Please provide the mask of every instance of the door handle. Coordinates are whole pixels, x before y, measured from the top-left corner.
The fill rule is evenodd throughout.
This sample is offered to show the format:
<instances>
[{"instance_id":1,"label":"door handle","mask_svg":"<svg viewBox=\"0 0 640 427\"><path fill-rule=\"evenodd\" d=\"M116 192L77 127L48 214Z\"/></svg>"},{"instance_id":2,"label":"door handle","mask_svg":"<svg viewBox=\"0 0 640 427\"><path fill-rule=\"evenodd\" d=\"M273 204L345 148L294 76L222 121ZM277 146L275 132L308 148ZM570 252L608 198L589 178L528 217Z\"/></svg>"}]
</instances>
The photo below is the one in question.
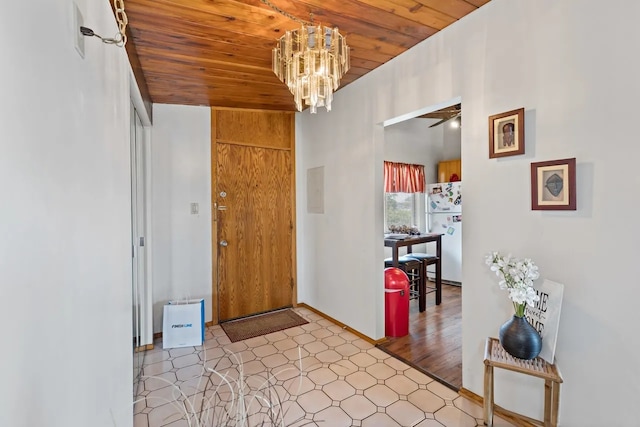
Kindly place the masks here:
<instances>
[{"instance_id":1,"label":"door handle","mask_svg":"<svg viewBox=\"0 0 640 427\"><path fill-rule=\"evenodd\" d=\"M228 246L228 242L226 240L222 240L219 242L220 246L224 247Z\"/></svg>"}]
</instances>

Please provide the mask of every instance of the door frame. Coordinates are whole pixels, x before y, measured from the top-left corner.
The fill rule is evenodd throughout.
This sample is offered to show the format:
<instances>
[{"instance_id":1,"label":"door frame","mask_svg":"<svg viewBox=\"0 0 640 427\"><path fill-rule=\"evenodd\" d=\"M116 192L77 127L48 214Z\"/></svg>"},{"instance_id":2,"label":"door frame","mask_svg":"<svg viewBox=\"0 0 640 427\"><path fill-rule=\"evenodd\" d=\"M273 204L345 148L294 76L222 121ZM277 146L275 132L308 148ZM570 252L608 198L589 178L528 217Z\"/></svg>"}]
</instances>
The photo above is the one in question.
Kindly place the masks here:
<instances>
[{"instance_id":1,"label":"door frame","mask_svg":"<svg viewBox=\"0 0 640 427\"><path fill-rule=\"evenodd\" d=\"M138 283L141 297L140 304L141 309L140 324L140 337L139 346L141 350L153 348L153 310L152 249L152 218L150 210L151 202L151 120L150 113L146 106L132 70L130 68L130 108L135 110L141 122L142 139L137 147L137 153L138 163L135 169L142 168L138 175L142 182L138 182L138 189L145 195L141 201L143 214L138 223L142 224L142 230L138 230L138 236L144 236L144 258L137 267L144 271L142 283ZM135 212L132 203L132 222ZM130 141L130 148L132 151L134 141ZM129 117L134 117L132 110ZM129 159L133 163L134 157ZM136 258L132 258L133 263Z\"/></svg>"}]
</instances>

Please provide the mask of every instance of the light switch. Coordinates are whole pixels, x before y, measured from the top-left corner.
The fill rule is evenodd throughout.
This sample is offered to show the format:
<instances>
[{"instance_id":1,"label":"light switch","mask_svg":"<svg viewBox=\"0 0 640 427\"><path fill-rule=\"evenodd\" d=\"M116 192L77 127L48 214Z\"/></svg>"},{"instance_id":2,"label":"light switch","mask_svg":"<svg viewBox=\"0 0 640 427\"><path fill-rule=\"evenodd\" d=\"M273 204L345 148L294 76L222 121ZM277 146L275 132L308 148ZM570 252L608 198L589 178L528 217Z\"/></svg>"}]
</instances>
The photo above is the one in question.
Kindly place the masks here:
<instances>
[{"instance_id":1,"label":"light switch","mask_svg":"<svg viewBox=\"0 0 640 427\"><path fill-rule=\"evenodd\" d=\"M83 16L77 4L74 1L73 6L73 11L74 15L73 19L74 25L73 29L74 37L74 42L75 48L81 57L84 58L85 55L84 38L80 31L80 27L84 25Z\"/></svg>"},{"instance_id":2,"label":"light switch","mask_svg":"<svg viewBox=\"0 0 640 427\"><path fill-rule=\"evenodd\" d=\"M195 215L199 213L199 204L197 203L191 203L190 206L190 210L192 215Z\"/></svg>"}]
</instances>

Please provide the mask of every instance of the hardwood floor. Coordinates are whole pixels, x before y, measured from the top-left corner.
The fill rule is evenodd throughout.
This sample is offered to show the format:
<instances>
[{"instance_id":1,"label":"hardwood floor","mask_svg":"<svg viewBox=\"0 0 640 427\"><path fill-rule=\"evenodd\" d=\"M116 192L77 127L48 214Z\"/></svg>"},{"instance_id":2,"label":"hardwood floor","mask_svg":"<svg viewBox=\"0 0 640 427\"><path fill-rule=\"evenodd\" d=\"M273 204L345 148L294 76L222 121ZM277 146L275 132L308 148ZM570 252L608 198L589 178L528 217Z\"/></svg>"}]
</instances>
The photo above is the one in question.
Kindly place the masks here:
<instances>
[{"instance_id":1,"label":"hardwood floor","mask_svg":"<svg viewBox=\"0 0 640 427\"><path fill-rule=\"evenodd\" d=\"M435 306L435 293L428 294L426 311L419 313L417 300L410 300L409 332L407 336L395 338L387 336L387 341L380 343L378 347L390 354L423 371L449 387L458 390L462 385L462 357L461 298L462 288L459 286L442 284L442 302L439 306Z\"/></svg>"}]
</instances>

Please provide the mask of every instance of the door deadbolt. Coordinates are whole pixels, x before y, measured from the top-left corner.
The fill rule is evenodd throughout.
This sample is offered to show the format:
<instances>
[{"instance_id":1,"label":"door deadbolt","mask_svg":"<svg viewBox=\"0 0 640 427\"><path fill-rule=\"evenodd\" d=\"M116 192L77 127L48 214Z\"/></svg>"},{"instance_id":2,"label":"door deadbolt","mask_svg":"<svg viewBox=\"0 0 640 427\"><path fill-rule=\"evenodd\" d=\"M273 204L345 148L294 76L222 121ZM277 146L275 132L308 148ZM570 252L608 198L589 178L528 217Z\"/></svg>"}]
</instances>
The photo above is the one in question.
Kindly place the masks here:
<instances>
[{"instance_id":1,"label":"door deadbolt","mask_svg":"<svg viewBox=\"0 0 640 427\"><path fill-rule=\"evenodd\" d=\"M221 192L220 193L220 197L225 198L227 195L228 194L224 191L223 191Z\"/></svg>"},{"instance_id":2,"label":"door deadbolt","mask_svg":"<svg viewBox=\"0 0 640 427\"><path fill-rule=\"evenodd\" d=\"M222 240L219 242L220 246L224 247L228 246L228 242L226 240Z\"/></svg>"}]
</instances>

